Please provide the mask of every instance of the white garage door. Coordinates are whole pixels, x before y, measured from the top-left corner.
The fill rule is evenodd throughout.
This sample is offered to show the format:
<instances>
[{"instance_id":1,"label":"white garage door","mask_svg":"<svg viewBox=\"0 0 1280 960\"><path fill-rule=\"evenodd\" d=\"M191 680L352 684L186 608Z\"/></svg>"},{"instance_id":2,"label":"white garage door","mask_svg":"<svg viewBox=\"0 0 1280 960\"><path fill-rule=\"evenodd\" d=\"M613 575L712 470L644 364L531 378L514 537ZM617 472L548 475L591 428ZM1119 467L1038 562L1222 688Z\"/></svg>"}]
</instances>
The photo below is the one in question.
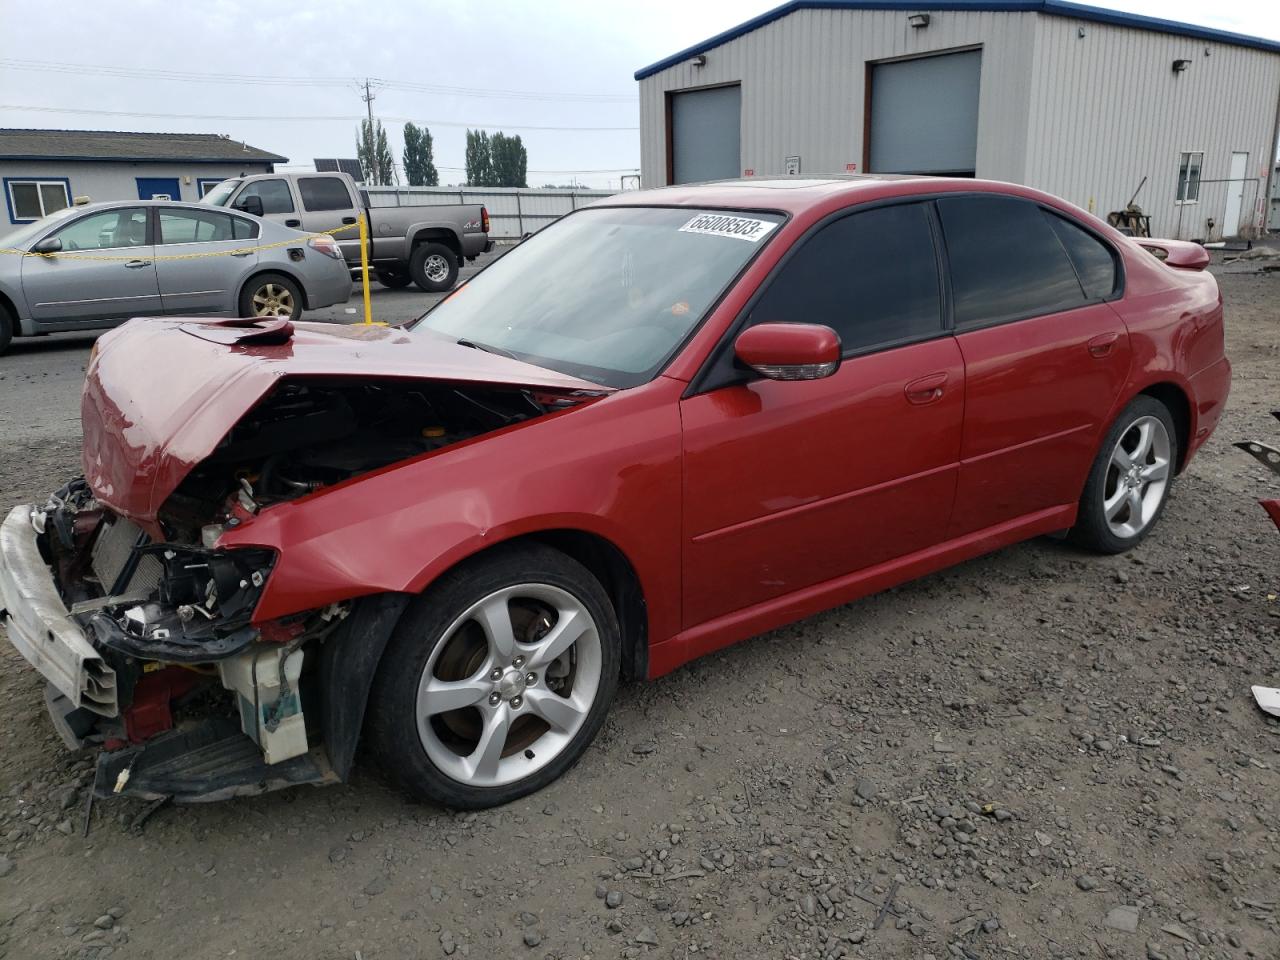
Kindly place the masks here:
<instances>
[{"instance_id":1,"label":"white garage door","mask_svg":"<svg viewBox=\"0 0 1280 960\"><path fill-rule=\"evenodd\" d=\"M876 173L899 173L973 175L975 171L981 51L976 50L873 65L872 72L870 170Z\"/></svg>"},{"instance_id":2,"label":"white garage door","mask_svg":"<svg viewBox=\"0 0 1280 960\"><path fill-rule=\"evenodd\" d=\"M740 177L740 134L741 88L737 85L704 90L681 92L672 94L672 183L684 183Z\"/></svg>"}]
</instances>

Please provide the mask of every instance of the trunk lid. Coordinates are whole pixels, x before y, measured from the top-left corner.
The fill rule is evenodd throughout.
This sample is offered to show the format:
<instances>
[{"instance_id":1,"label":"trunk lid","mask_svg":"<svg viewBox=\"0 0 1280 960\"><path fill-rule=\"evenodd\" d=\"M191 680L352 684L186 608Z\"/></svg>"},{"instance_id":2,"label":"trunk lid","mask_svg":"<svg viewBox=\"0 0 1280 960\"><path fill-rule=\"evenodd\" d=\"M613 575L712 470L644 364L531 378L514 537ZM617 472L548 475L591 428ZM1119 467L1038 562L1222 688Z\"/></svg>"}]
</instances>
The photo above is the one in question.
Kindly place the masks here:
<instances>
[{"instance_id":1,"label":"trunk lid","mask_svg":"<svg viewBox=\"0 0 1280 960\"><path fill-rule=\"evenodd\" d=\"M101 337L87 370L81 408L84 439L82 462L85 476L98 500L157 534L156 516L160 507L196 464L207 458L230 429L282 378L346 377L417 380L521 388L558 396L607 394L611 389L537 366L396 328L304 323L258 327L259 337L241 321L137 319Z\"/></svg>"}]
</instances>

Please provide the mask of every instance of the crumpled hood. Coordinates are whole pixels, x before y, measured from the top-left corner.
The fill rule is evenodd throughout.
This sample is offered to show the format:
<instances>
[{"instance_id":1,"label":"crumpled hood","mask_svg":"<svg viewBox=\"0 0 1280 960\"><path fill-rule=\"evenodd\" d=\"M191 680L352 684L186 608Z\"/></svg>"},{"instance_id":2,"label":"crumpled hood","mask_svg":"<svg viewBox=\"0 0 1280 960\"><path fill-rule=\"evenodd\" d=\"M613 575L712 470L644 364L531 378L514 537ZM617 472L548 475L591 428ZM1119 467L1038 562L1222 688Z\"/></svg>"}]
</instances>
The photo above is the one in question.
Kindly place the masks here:
<instances>
[{"instance_id":1,"label":"crumpled hood","mask_svg":"<svg viewBox=\"0 0 1280 960\"><path fill-rule=\"evenodd\" d=\"M242 321L141 318L102 336L88 369L82 397L83 473L98 500L157 534L155 519L159 508L195 465L207 457L235 424L281 379L297 377L347 377L408 379L518 387L551 394L606 393L611 389L520 361L389 327L296 323L286 336L256 342Z\"/></svg>"}]
</instances>

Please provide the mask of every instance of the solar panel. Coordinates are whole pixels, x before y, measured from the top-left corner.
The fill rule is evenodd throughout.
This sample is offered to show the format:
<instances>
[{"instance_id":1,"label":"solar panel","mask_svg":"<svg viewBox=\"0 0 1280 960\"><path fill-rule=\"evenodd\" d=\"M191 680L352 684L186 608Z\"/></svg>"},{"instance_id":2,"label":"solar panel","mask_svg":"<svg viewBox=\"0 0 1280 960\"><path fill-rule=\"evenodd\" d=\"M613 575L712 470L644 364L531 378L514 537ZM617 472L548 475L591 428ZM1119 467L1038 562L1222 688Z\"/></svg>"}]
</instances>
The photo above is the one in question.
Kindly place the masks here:
<instances>
[{"instance_id":1,"label":"solar panel","mask_svg":"<svg viewBox=\"0 0 1280 960\"><path fill-rule=\"evenodd\" d=\"M364 183L364 176L359 159L349 158L320 158L312 160L317 172L337 172L349 174L357 183Z\"/></svg>"}]
</instances>

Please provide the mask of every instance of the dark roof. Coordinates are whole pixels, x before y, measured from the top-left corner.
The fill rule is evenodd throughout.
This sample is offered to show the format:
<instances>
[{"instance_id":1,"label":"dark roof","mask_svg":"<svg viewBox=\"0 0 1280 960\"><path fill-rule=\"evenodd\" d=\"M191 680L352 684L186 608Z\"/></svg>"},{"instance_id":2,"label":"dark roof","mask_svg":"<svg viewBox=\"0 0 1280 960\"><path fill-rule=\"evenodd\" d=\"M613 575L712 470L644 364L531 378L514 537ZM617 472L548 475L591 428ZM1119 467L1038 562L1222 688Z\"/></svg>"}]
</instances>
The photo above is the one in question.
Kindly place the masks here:
<instances>
[{"instance_id":1,"label":"dark roof","mask_svg":"<svg viewBox=\"0 0 1280 960\"><path fill-rule=\"evenodd\" d=\"M0 159L86 160L133 161L145 162L172 161L231 163L250 161L274 163L288 162L285 157L243 144L238 141L216 134L120 132L113 131L0 128Z\"/></svg>"},{"instance_id":2,"label":"dark roof","mask_svg":"<svg viewBox=\"0 0 1280 960\"><path fill-rule=\"evenodd\" d=\"M1200 39L1280 53L1280 42L1221 30L1057 0L925 0L921 2L906 0L792 0L782 5L715 36L636 71L634 78L640 80L769 24L801 9L900 10L912 12L1034 12Z\"/></svg>"}]
</instances>

